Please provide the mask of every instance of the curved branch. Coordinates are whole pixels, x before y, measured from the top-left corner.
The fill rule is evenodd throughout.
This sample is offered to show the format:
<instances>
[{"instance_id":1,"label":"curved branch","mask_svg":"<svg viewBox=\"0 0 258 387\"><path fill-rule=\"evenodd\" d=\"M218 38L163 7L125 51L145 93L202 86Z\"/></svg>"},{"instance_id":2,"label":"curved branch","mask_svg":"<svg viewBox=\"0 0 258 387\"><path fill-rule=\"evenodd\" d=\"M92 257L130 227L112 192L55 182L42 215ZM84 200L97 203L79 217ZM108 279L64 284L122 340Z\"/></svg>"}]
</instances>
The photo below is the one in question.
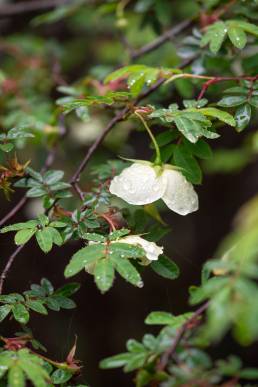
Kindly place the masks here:
<instances>
[{"instance_id":1,"label":"curved branch","mask_svg":"<svg viewBox=\"0 0 258 387\"><path fill-rule=\"evenodd\" d=\"M161 357L160 361L157 366L157 370L160 371L164 371L168 364L169 360L175 352L177 348L178 345L184 336L187 331L192 328L191 325L196 322L196 321L203 313L208 307L209 305L209 301L208 301L195 311L191 317L179 328L173 341L171 346L164 353Z\"/></svg>"},{"instance_id":2,"label":"curved branch","mask_svg":"<svg viewBox=\"0 0 258 387\"><path fill-rule=\"evenodd\" d=\"M158 38L139 49L134 51L131 55L131 60L135 60L141 56L142 56L150 52L155 50L172 38L191 26L193 22L193 20L185 20L183 21L177 25L166 31L160 36Z\"/></svg>"},{"instance_id":3,"label":"curved branch","mask_svg":"<svg viewBox=\"0 0 258 387\"><path fill-rule=\"evenodd\" d=\"M40 10L45 10L72 3L73 0L34 0L32 1L19 1L21 2L6 5L2 5L0 8L0 18L7 17L31 12L42 11Z\"/></svg>"}]
</instances>

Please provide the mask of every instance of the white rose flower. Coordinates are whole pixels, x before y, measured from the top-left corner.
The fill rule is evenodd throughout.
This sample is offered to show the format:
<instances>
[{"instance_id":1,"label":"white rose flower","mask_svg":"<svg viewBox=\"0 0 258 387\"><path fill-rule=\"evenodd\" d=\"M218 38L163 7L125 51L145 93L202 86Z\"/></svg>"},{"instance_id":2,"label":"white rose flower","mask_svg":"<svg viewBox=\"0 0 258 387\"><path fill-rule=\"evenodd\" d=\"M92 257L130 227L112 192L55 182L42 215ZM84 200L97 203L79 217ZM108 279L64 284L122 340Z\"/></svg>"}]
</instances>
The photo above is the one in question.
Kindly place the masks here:
<instances>
[{"instance_id":1,"label":"white rose flower","mask_svg":"<svg viewBox=\"0 0 258 387\"><path fill-rule=\"evenodd\" d=\"M111 241L111 243L124 243L134 245L141 247L145 251L146 257L146 259L143 259L142 262L144 265L149 263L149 261L153 261L158 260L159 256L164 253L163 252L163 247L157 245L156 243L148 241L138 235L129 235L114 241ZM95 270L91 269L95 266L91 264L86 267L86 271L91 273ZM91 242L90 240L89 245L95 244L98 244L98 242L92 241Z\"/></svg>"},{"instance_id":2,"label":"white rose flower","mask_svg":"<svg viewBox=\"0 0 258 387\"><path fill-rule=\"evenodd\" d=\"M126 201L127 203L137 205L143 205L152 203L161 198L171 210L181 215L186 215L197 210L198 208L198 197L191 183L186 180L182 173L166 164L161 167L156 167L152 164L148 162L135 162L129 167L123 170L121 174L113 178L110 187L110 192Z\"/></svg>"},{"instance_id":3,"label":"white rose flower","mask_svg":"<svg viewBox=\"0 0 258 387\"><path fill-rule=\"evenodd\" d=\"M130 235L122 238L117 241L117 242L121 243L125 243L135 245L142 247L146 254L146 258L150 261L158 260L159 255L163 254L163 247L158 246L156 243L148 241L141 237L137 235Z\"/></svg>"}]
</instances>

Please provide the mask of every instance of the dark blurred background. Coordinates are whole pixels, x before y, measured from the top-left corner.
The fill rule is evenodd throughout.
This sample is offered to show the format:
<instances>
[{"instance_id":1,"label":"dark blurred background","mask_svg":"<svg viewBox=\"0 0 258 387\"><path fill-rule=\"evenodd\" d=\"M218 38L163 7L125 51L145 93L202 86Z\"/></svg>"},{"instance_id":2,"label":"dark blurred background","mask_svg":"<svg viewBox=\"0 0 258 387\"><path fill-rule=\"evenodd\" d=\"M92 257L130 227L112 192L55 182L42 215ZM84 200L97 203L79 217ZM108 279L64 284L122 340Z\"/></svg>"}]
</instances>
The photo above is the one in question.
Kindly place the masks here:
<instances>
[{"instance_id":1,"label":"dark blurred background","mask_svg":"<svg viewBox=\"0 0 258 387\"><path fill-rule=\"evenodd\" d=\"M197 187L200 201L200 210L196 213L183 217L170 213L164 213L164 219L171 227L171 233L161 241L168 255L177 263L181 271L180 277L174 281L164 280L149 270L144 271L143 277L145 286L141 289L137 289L117 278L114 286L106 295L101 295L94 283L92 277L83 273L74 279L82 284L80 291L74 297L78 307L73 311L49 312L49 317L32 314L30 325L34 334L48 349L48 355L61 361L65 358L74 341L75 335L79 336L76 357L84 363L84 380L92 387L120 387L132 386L132 374L124 375L122 370L100 371L97 364L102 358L124 351L126 339L133 337L140 339L145 332L158 330L144 326L144 319L149 312L155 310L164 310L177 314L188 310L188 286L199 284L202 263L212 257L220 241L231 228L234 215L241 205L258 191L258 163L254 162L232 174L209 174L205 175L203 184ZM61 43L64 53L60 54L65 79L69 83L86 75L89 69L105 60L111 68L115 66L118 57L123 55L123 45L113 31L110 19L98 25L86 16L88 11L84 15L76 16L73 21L61 21L46 26L32 27L30 21L38 12L7 17L0 17L0 59L6 67L6 57L1 48L6 39L15 38L21 46L31 34L39 38L39 46L53 41ZM57 287L64 283L63 273L64 268L72 254L79 248L77 242L70 243L61 248L55 248L47 256L39 250L34 241L30 242L17 258L6 281L5 293L26 290L33 283L38 283L42 277L46 277ZM80 144L67 141L61 145L53 168L66 168L68 178L87 148L87 144ZM257 345L246 349L239 346L229 337L211 349L215 358L220 356L224 357L232 353L241 355L248 365L257 365ZM133 132L129 135L130 145L119 150L122 155L124 150L136 158L149 158L150 152L145 133ZM221 138L212 142L215 148L234 148L242 142L244 135L236 136L233 129L226 127ZM179 60L175 55L175 46L169 42L153 58L152 54L143 59L144 63L154 61L156 65L161 54L168 58L168 62L174 64ZM13 235L1 235L1 267L14 249ZM21 151L21 158L36 160L35 169L40 166L44 155L44 149L39 147L38 154L34 155L32 150ZM23 195L17 191L12 197L12 201L8 202L1 195L1 219ZM17 323L6 321L1 327L1 335L5 336L12 335L17 329ZM107 156L114 155L110 147L103 146L96 159L103 159ZM25 207L11 222L25 220L28 216L29 207ZM167 95L165 99L176 101L179 97L177 91L171 91L171 95ZM147 27L145 39L149 39L154 34ZM51 88L51 95L56 98L55 88ZM71 66L69 55L75 60ZM179 2L174 2L175 7L180 8ZM42 46L39 51L45 53ZM115 51L114 42L118 46Z\"/></svg>"}]
</instances>

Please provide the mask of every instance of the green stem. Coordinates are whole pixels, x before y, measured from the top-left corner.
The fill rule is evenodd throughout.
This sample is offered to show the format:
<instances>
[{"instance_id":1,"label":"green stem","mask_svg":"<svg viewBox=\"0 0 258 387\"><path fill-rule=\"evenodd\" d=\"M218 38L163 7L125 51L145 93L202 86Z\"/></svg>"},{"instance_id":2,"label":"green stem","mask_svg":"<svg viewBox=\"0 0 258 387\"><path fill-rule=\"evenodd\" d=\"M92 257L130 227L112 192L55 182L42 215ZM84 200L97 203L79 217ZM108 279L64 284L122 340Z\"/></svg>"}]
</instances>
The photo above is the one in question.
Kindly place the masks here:
<instances>
[{"instance_id":1,"label":"green stem","mask_svg":"<svg viewBox=\"0 0 258 387\"><path fill-rule=\"evenodd\" d=\"M156 153L156 157L154 163L156 165L160 165L162 164L160 150L157 142L150 128L144 118L136 111L135 110L135 115L140 119L148 133L151 139L155 149Z\"/></svg>"}]
</instances>

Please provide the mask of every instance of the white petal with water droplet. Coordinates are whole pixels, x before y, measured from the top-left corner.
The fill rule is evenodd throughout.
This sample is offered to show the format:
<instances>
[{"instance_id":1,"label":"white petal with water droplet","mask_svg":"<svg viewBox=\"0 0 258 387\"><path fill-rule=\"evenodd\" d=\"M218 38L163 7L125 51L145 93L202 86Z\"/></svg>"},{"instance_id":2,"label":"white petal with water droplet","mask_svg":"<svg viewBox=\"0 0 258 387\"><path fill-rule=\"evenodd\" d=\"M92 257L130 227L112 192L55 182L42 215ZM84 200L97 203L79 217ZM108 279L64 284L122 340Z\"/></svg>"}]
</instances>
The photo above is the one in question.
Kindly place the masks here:
<instances>
[{"instance_id":1,"label":"white petal with water droplet","mask_svg":"<svg viewBox=\"0 0 258 387\"><path fill-rule=\"evenodd\" d=\"M162 175L167 179L167 185L166 190L162 198L166 205L173 211L181 215L186 215L197 210L198 208L198 197L193 187L179 171L169 169L165 169Z\"/></svg>"},{"instance_id":2,"label":"white petal with water droplet","mask_svg":"<svg viewBox=\"0 0 258 387\"><path fill-rule=\"evenodd\" d=\"M120 175L115 177L111 182L110 188L110 192L115 195L121 198L130 204L138 205L142 205L151 203L161 198L164 193L166 189L166 180L162 175L158 177L153 167L146 165L138 163L134 163L128 168L124 169Z\"/></svg>"},{"instance_id":3,"label":"white petal with water droplet","mask_svg":"<svg viewBox=\"0 0 258 387\"><path fill-rule=\"evenodd\" d=\"M159 254L160 256L163 252L163 247L158 246L155 242L150 242L141 237L137 235L129 235L119 240L120 243L126 243L134 245L138 245L142 247L146 254L146 257L149 261L158 260Z\"/></svg>"}]
</instances>

